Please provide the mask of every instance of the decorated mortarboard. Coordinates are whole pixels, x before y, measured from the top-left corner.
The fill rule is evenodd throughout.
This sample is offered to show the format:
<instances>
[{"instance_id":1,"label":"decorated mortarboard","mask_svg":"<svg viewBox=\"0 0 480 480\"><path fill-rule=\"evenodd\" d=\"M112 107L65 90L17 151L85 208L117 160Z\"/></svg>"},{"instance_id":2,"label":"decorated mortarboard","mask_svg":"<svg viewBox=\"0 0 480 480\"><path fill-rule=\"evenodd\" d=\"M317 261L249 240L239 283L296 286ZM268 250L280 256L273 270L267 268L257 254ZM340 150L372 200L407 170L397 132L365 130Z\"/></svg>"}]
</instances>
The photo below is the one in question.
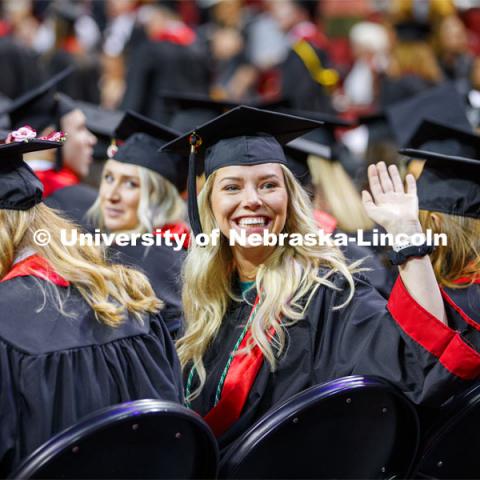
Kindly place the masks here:
<instances>
[{"instance_id":1,"label":"decorated mortarboard","mask_svg":"<svg viewBox=\"0 0 480 480\"><path fill-rule=\"evenodd\" d=\"M395 135L397 142L400 147L405 147L409 142L413 135L417 130L423 120L431 120L441 122L449 125L453 127L472 131L470 124L466 115L466 106L463 100L453 85L449 83L446 83L428 90L407 100L397 103L387 108L385 112L391 127Z\"/></svg>"},{"instance_id":2,"label":"decorated mortarboard","mask_svg":"<svg viewBox=\"0 0 480 480\"><path fill-rule=\"evenodd\" d=\"M43 185L31 169L23 160L23 154L42 150L55 149L63 145L61 141L54 141L41 138L34 138L35 132L27 127L25 127L10 133L8 137L10 143L0 144L0 209L17 210L26 210L31 208L42 201ZM54 132L59 134L56 138L64 139L60 132ZM54 134L49 137L54 139Z\"/></svg>"},{"instance_id":3,"label":"decorated mortarboard","mask_svg":"<svg viewBox=\"0 0 480 480\"><path fill-rule=\"evenodd\" d=\"M420 209L445 213L465 217L480 218L480 137L467 131L427 121L420 126L411 143L412 148L401 149L399 153L413 158L426 160L422 173L417 182L417 186Z\"/></svg>"},{"instance_id":4,"label":"decorated mortarboard","mask_svg":"<svg viewBox=\"0 0 480 480\"><path fill-rule=\"evenodd\" d=\"M41 131L50 125L58 125L58 104L55 97L55 90L59 83L75 71L74 67L70 67L65 69L34 89L29 91L12 101L0 114L9 114L12 129L13 128L18 128L23 125L28 124L38 131Z\"/></svg>"},{"instance_id":5,"label":"decorated mortarboard","mask_svg":"<svg viewBox=\"0 0 480 480\"><path fill-rule=\"evenodd\" d=\"M183 155L190 153L189 164L188 191L188 201L190 221L194 235L202 232L196 196L196 175L203 169L207 178L214 172L220 168L234 165L249 166L267 163L278 163L287 166L288 164L282 145L287 143L311 130L320 127L321 122L246 106L239 106L185 134L162 147L161 151L173 151Z\"/></svg>"},{"instance_id":6,"label":"decorated mortarboard","mask_svg":"<svg viewBox=\"0 0 480 480\"><path fill-rule=\"evenodd\" d=\"M178 137L179 133L135 112L128 110L115 130L115 138L125 140L118 148L112 158L118 161L147 168L158 173L174 184L179 191L185 191L188 172L188 159L178 154L158 151L162 146Z\"/></svg>"}]
</instances>

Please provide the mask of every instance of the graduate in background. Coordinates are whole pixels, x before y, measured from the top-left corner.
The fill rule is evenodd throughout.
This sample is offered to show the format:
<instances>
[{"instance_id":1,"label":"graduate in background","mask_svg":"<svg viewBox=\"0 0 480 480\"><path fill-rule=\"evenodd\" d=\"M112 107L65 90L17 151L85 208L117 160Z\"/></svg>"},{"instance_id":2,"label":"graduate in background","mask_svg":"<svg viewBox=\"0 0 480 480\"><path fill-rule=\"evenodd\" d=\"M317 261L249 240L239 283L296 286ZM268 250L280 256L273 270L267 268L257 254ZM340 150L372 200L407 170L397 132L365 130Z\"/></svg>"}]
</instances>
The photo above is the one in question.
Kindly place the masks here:
<instances>
[{"instance_id":1,"label":"graduate in background","mask_svg":"<svg viewBox=\"0 0 480 480\"><path fill-rule=\"evenodd\" d=\"M104 407L135 399L152 398L176 402L182 402L179 363L167 330L160 313L161 306L148 281L140 272L120 265L106 264L103 251L96 247L61 244L61 230L70 231L75 227L42 203L42 184L22 159L22 154L60 147L60 142L34 139L18 139L13 135L11 143L0 146L0 324L0 477L4 478L18 465L19 461L58 432L74 424L86 415ZM40 244L41 237L34 233L42 230L50 237L50 242Z\"/></svg>"},{"instance_id":2,"label":"graduate in background","mask_svg":"<svg viewBox=\"0 0 480 480\"><path fill-rule=\"evenodd\" d=\"M93 149L97 139L86 127L86 117L73 100L64 95L55 95L55 89L59 82L67 77L73 70L67 69L53 77L38 87L12 102L5 112L9 115L12 129L17 129L26 125L39 137L48 133L54 128L62 130L66 135L66 140L63 151L55 153L54 151L36 152L25 158L42 182L44 189L44 198L51 207L60 210L70 219L80 224L86 211L96 198L96 190L80 182L88 175L92 159ZM30 132L24 131L24 135L34 135Z\"/></svg>"},{"instance_id":3,"label":"graduate in background","mask_svg":"<svg viewBox=\"0 0 480 480\"><path fill-rule=\"evenodd\" d=\"M467 131L430 121L423 121L410 143L411 147L400 152L412 158L426 160L423 170L418 180L418 189L420 213L420 221L424 230L430 229L434 234L442 233L447 236L447 245L439 245L430 256L437 280L446 293L471 319L480 324L480 159L480 137Z\"/></svg>"},{"instance_id":4,"label":"graduate in background","mask_svg":"<svg viewBox=\"0 0 480 480\"><path fill-rule=\"evenodd\" d=\"M250 237L254 233L315 233L316 229L307 195L289 170L281 145L319 126L318 122L241 106L162 147L181 153L196 150L190 157L189 212L192 229L195 234L221 228L220 242L203 247L193 243L185 262L183 300L187 332L176 344L183 369L187 401L212 427L222 447L229 445L269 409L308 387L346 375L359 374L380 376L390 381L416 403L441 403L480 374L480 354L454 330L448 327L449 317L458 313L443 301L428 257L429 247L425 244L415 254L417 258L406 255L388 304L378 292L359 277L337 248L317 245L256 246L228 245L232 230ZM392 234L403 233L411 235L420 231L414 177L408 177L408 190L405 194L397 169L392 167L389 175L383 163L369 170L373 198L365 191L364 203L372 218ZM195 193L196 162L203 161L207 180L197 200ZM440 346L435 340L439 334L444 340Z\"/></svg>"},{"instance_id":5,"label":"graduate in background","mask_svg":"<svg viewBox=\"0 0 480 480\"><path fill-rule=\"evenodd\" d=\"M109 150L111 158L105 163L98 196L88 213L88 223L110 233L148 234L163 237L160 245L144 246L138 240L137 245L113 246L111 250L122 254L114 260L136 266L146 273L157 295L166 305L164 312L165 319L170 332L174 335L181 328L182 318L180 272L184 257L184 251L188 248L190 232L186 220L186 205L180 195L186 187L188 160L180 155L159 153L158 149L167 142L177 137L177 133L136 113L128 111L115 129L115 142ZM170 238L173 246L165 245L166 237Z\"/></svg>"}]
</instances>

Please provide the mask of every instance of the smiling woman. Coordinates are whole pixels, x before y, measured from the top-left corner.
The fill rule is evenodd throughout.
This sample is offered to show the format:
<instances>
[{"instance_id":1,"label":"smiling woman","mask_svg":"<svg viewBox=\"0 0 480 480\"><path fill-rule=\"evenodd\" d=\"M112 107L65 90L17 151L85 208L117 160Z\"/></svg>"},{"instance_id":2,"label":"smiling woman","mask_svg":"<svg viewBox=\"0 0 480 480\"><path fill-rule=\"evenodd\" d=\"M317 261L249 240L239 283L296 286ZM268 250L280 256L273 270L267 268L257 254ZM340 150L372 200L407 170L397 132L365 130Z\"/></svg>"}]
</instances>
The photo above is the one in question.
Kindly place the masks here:
<instances>
[{"instance_id":1,"label":"smiling woman","mask_svg":"<svg viewBox=\"0 0 480 480\"><path fill-rule=\"evenodd\" d=\"M166 236L170 233L184 239L183 244L179 247L184 249L188 246L189 230L185 222L186 206L179 193L185 189L187 160L175 154L160 154L158 150L165 142L165 138L171 139L176 137L176 133L163 126L132 112L127 112L116 130L117 137L126 139L109 160L105 164L98 196L88 214L91 223L96 227L111 234L131 235L132 239L144 234ZM135 266L145 272L158 296L165 304L164 314L169 330L173 334L180 328L182 321L179 276L184 257L184 253L163 244L150 247L135 243L131 245L113 245L110 251L115 261Z\"/></svg>"},{"instance_id":2,"label":"smiling woman","mask_svg":"<svg viewBox=\"0 0 480 480\"><path fill-rule=\"evenodd\" d=\"M184 373L186 399L192 408L205 417L219 439L221 447L226 447L267 410L310 386L347 375L358 374L380 376L392 382L416 403L440 403L480 371L480 354L446 325L448 318L459 313L445 307L428 258L412 258L400 267L400 276L388 302L359 274L357 265L349 265L336 247L327 245L230 246L228 237L239 230L248 233L269 232L306 235L317 231L309 197L290 170L281 145L317 127L319 122L247 107L238 107L163 147L183 153L190 148L189 215L195 233L211 233L216 227L222 231L220 242L202 247L193 243L184 265L183 304L187 328L177 347ZM364 191L364 204L371 218L391 233L413 234L420 230L414 177L409 177L406 193L396 168L387 171L385 164L370 167L369 176L373 198ZM206 182L197 199L195 192L195 172L203 159ZM440 346L434 342L438 335L447 335L449 340ZM465 371L467 357L472 361Z\"/></svg>"},{"instance_id":3,"label":"smiling woman","mask_svg":"<svg viewBox=\"0 0 480 480\"><path fill-rule=\"evenodd\" d=\"M282 168L278 163L256 165L246 169L239 166L231 166L223 168L213 174L206 190L211 189L211 198L212 212L223 235L229 239L231 229L237 232L244 231L247 241L249 236L253 234L261 234L267 229L270 233L279 234L286 222L288 197ZM253 247L248 245L244 247L238 246L232 250L238 269L240 281L249 281L255 279L256 269L252 272L248 267L248 258L256 257L255 263L260 264L269 256L273 247L263 246ZM249 251L244 252L245 248Z\"/></svg>"}]
</instances>

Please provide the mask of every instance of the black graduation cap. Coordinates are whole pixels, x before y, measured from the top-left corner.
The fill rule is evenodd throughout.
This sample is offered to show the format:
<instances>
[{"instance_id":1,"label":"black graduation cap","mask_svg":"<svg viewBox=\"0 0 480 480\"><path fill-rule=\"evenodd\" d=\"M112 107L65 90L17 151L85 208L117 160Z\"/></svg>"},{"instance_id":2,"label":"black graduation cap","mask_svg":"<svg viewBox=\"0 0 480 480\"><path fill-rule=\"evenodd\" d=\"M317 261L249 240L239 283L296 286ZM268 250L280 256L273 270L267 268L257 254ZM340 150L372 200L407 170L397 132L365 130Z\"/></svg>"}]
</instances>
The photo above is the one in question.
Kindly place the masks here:
<instances>
[{"instance_id":1,"label":"black graduation cap","mask_svg":"<svg viewBox=\"0 0 480 480\"><path fill-rule=\"evenodd\" d=\"M202 167L196 163L203 161L203 169L207 178L216 170L225 166L238 165L246 166L267 163L277 163L288 165L286 157L281 145L287 143L311 130L320 127L321 122L246 106L239 106L169 143L162 147L161 151L173 151L185 155L190 151L188 186L188 204L191 227L195 235L202 233L202 228L199 215L196 194L196 176Z\"/></svg>"},{"instance_id":2,"label":"black graduation cap","mask_svg":"<svg viewBox=\"0 0 480 480\"><path fill-rule=\"evenodd\" d=\"M86 118L86 126L97 138L97 142L94 147L93 157L100 160L105 160L108 156L108 150L114 137L114 133L116 128L119 124L126 112L115 110L109 110L89 102L77 101L76 105L84 114Z\"/></svg>"},{"instance_id":3,"label":"black graduation cap","mask_svg":"<svg viewBox=\"0 0 480 480\"><path fill-rule=\"evenodd\" d=\"M59 113L57 109L59 104L57 102L54 93L58 84L75 70L73 66L67 68L55 75L39 86L27 92L14 100L0 113L9 115L11 124L11 128L15 129L25 125L29 125L38 131L40 131L52 124L58 125ZM61 112L66 113L63 105Z\"/></svg>"},{"instance_id":4,"label":"black graduation cap","mask_svg":"<svg viewBox=\"0 0 480 480\"><path fill-rule=\"evenodd\" d=\"M178 132L132 110L128 110L122 117L120 122L116 127L114 131L114 138L121 140L126 140L135 133L144 133L157 138L164 140L164 143L168 142L178 137L179 133Z\"/></svg>"},{"instance_id":5,"label":"black graduation cap","mask_svg":"<svg viewBox=\"0 0 480 480\"><path fill-rule=\"evenodd\" d=\"M444 123L460 129L472 131L470 124L466 115L466 105L454 86L450 83L446 83L428 90L405 101L399 102L387 108L385 112L391 127L396 137L398 145L402 147L406 147L413 135L417 130L423 120L431 120Z\"/></svg>"},{"instance_id":6,"label":"black graduation cap","mask_svg":"<svg viewBox=\"0 0 480 480\"><path fill-rule=\"evenodd\" d=\"M431 122L424 122L412 140L411 144L421 148L411 148L401 149L399 153L413 158L427 160L417 184L420 209L468 217L480 218L480 137L466 131Z\"/></svg>"},{"instance_id":7,"label":"black graduation cap","mask_svg":"<svg viewBox=\"0 0 480 480\"><path fill-rule=\"evenodd\" d=\"M337 116L331 114L319 112L314 112L302 110L282 109L281 111L288 114L323 122L321 126L307 133L301 137L294 140L286 146L289 151L293 149L303 152L308 155L316 155L329 160L336 160L336 151L337 141L335 135L335 129L343 127L345 128L354 126L355 122L342 119Z\"/></svg>"},{"instance_id":8,"label":"black graduation cap","mask_svg":"<svg viewBox=\"0 0 480 480\"><path fill-rule=\"evenodd\" d=\"M9 143L0 145L0 208L12 210L26 210L31 208L42 201L43 185L30 168L23 160L23 154L43 150L58 148L62 145L60 142L32 139L26 141Z\"/></svg>"},{"instance_id":9,"label":"black graduation cap","mask_svg":"<svg viewBox=\"0 0 480 480\"><path fill-rule=\"evenodd\" d=\"M188 164L187 157L172 152L159 152L160 148L170 141L178 137L178 133L148 118L128 110L115 130L116 138L127 139L118 149L113 158L118 161L144 167L154 171L158 173L174 184L179 191L185 190L188 173Z\"/></svg>"},{"instance_id":10,"label":"black graduation cap","mask_svg":"<svg viewBox=\"0 0 480 480\"><path fill-rule=\"evenodd\" d=\"M430 34L431 30L429 23L410 20L408 21L399 22L394 25L398 40L406 42L421 41L426 40Z\"/></svg>"},{"instance_id":11,"label":"black graduation cap","mask_svg":"<svg viewBox=\"0 0 480 480\"><path fill-rule=\"evenodd\" d=\"M176 110L172 117L170 124L171 128L183 133L193 129L197 126L201 125L230 110L239 106L238 102L223 100L215 100L206 95L190 93L188 94L182 94L175 92L162 92L160 95L170 107ZM282 107L286 107L289 103L284 99L276 100L254 100L247 105L258 108L272 110Z\"/></svg>"},{"instance_id":12,"label":"black graduation cap","mask_svg":"<svg viewBox=\"0 0 480 480\"><path fill-rule=\"evenodd\" d=\"M423 120L411 139L408 144L408 148L426 151L458 157L469 158L476 158L480 160L480 136L475 134L469 129L456 128L436 121L427 120Z\"/></svg>"}]
</instances>

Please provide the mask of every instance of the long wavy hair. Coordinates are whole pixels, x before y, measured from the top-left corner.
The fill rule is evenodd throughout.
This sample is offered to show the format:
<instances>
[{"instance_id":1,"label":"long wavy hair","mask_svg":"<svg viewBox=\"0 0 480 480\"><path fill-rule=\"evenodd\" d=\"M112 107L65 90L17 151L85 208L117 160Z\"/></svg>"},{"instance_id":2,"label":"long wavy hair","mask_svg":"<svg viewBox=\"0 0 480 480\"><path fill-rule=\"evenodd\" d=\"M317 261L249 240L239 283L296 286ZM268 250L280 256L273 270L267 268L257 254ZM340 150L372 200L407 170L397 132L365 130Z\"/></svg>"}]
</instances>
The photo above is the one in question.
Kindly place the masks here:
<instances>
[{"instance_id":1,"label":"long wavy hair","mask_svg":"<svg viewBox=\"0 0 480 480\"><path fill-rule=\"evenodd\" d=\"M333 215L337 221L339 229L349 233L356 233L358 229L369 230L373 228L374 224L368 216L361 200L361 198L352 180L339 161L334 161L310 154L308 161L316 194L316 201L322 210L326 210Z\"/></svg>"},{"instance_id":2,"label":"long wavy hair","mask_svg":"<svg viewBox=\"0 0 480 480\"><path fill-rule=\"evenodd\" d=\"M138 223L136 227L131 232L140 234L153 232L154 228L169 224L186 221L186 205L175 186L168 180L159 174L149 169L137 165L140 181L140 199L137 211ZM103 230L105 226L103 217L100 206L100 195L96 200L87 213L87 217L94 225Z\"/></svg>"},{"instance_id":3,"label":"long wavy hair","mask_svg":"<svg viewBox=\"0 0 480 480\"><path fill-rule=\"evenodd\" d=\"M61 240L61 231L69 232L74 228L81 228L61 217L52 209L42 203L26 211L6 210L0 209L0 279L4 277L11 269L17 256L26 249L34 251L47 260L57 274L63 277L73 285L92 309L97 319L105 324L114 327L121 324L127 314L131 314L141 322L145 314L158 312L163 305L156 297L150 284L144 275L135 270L121 265L109 264L102 249L98 247L77 245L72 246L64 245ZM48 245L39 248L34 241L34 233L42 228L50 233L51 239ZM60 311L71 316L68 312L64 312L62 302L58 290L53 284L47 283L45 289L49 289Z\"/></svg>"},{"instance_id":4,"label":"long wavy hair","mask_svg":"<svg viewBox=\"0 0 480 480\"><path fill-rule=\"evenodd\" d=\"M345 277L349 285L349 294L345 303L334 308L340 308L350 301L354 293L353 274L359 263L347 265L344 256L336 246L293 246L277 246L265 263L259 267L256 277L256 287L261 296L257 311L251 325L253 342L248 348L258 345L273 370L286 344L286 328L302 319L312 297L320 285L338 289L329 278L334 272L338 272ZM201 248L193 243L184 264L183 301L186 324L185 334L177 343L177 350L183 368L193 364L199 376L199 386L191 393L189 401L198 396L205 384L206 376L203 355L218 333L230 301L241 301L232 290L232 278L235 273L232 252L227 240L223 235L217 244ZM313 219L312 208L307 194L288 169L282 166L288 197L288 208L284 233L317 234L318 230ZM215 177L214 172L207 180L198 198L201 221L205 232L209 232L218 227L212 209L210 199ZM323 266L328 268L327 273L321 276L318 269ZM272 326L275 334L272 340L267 333Z\"/></svg>"},{"instance_id":5,"label":"long wavy hair","mask_svg":"<svg viewBox=\"0 0 480 480\"><path fill-rule=\"evenodd\" d=\"M430 256L434 271L438 282L443 286L455 289L466 288L472 284L480 275L480 219L464 217L437 212L432 212L420 209L419 216L423 230L431 229L433 234L438 233L446 233L448 240L448 244L438 246ZM470 277L472 282L459 284L453 282L462 277ZM438 221L434 220L436 215Z\"/></svg>"}]
</instances>

